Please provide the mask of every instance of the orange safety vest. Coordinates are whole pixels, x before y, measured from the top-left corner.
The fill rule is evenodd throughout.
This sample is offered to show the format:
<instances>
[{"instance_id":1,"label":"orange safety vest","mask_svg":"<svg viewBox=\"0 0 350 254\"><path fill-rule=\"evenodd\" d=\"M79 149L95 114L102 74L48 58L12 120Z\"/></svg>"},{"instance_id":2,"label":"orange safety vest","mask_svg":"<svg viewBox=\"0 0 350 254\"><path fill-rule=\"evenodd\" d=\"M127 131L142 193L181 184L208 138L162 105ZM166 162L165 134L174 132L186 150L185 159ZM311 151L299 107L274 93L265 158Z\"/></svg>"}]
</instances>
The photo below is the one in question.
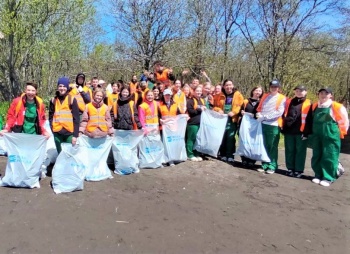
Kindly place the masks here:
<instances>
[{"instance_id":1,"label":"orange safety vest","mask_svg":"<svg viewBox=\"0 0 350 254\"><path fill-rule=\"evenodd\" d=\"M61 103L59 99L53 99L52 101L55 105L55 110L53 118L52 126L53 132L58 132L63 128L70 132L74 132L73 121L73 117L70 106L72 103L74 99L69 95L67 95L64 100L62 104Z\"/></svg>"},{"instance_id":2,"label":"orange safety vest","mask_svg":"<svg viewBox=\"0 0 350 254\"><path fill-rule=\"evenodd\" d=\"M301 115L301 122L300 131L303 132L305 127L306 119L308 113L311 106L311 101L308 99L307 99L303 102L302 106ZM286 103L284 116L286 117L288 112L291 101L291 99L287 99Z\"/></svg>"},{"instance_id":3,"label":"orange safety vest","mask_svg":"<svg viewBox=\"0 0 350 254\"><path fill-rule=\"evenodd\" d=\"M170 85L170 81L168 76L169 70L170 69L164 69L162 72L162 73L155 72L155 77L157 82L158 81L162 83L167 87Z\"/></svg>"},{"instance_id":4,"label":"orange safety vest","mask_svg":"<svg viewBox=\"0 0 350 254\"><path fill-rule=\"evenodd\" d=\"M194 109L197 109L198 107L198 99L194 98L193 97L194 105ZM204 105L205 107L205 102L203 98L200 98L200 100L203 106Z\"/></svg>"},{"instance_id":5,"label":"orange safety vest","mask_svg":"<svg viewBox=\"0 0 350 254\"><path fill-rule=\"evenodd\" d=\"M115 103L116 103L119 97L119 94L110 93L107 98L107 106L113 106L114 104Z\"/></svg>"},{"instance_id":6,"label":"orange safety vest","mask_svg":"<svg viewBox=\"0 0 350 254\"><path fill-rule=\"evenodd\" d=\"M157 102L155 101L153 101L154 110L154 114L153 115L149 106L146 102L144 102L138 107L141 107L145 112L146 120L146 124L159 124L158 117Z\"/></svg>"},{"instance_id":7,"label":"orange safety vest","mask_svg":"<svg viewBox=\"0 0 350 254\"><path fill-rule=\"evenodd\" d=\"M147 88L146 87L145 91L141 91L143 101L144 99L145 101L145 97L146 93L151 89Z\"/></svg>"},{"instance_id":8,"label":"orange safety vest","mask_svg":"<svg viewBox=\"0 0 350 254\"><path fill-rule=\"evenodd\" d=\"M136 88L138 83L136 82L137 83L130 82L129 85L130 90L130 94L132 94L136 92Z\"/></svg>"},{"instance_id":9,"label":"orange safety vest","mask_svg":"<svg viewBox=\"0 0 350 254\"><path fill-rule=\"evenodd\" d=\"M346 134L347 136L347 131L345 123L340 113L341 107L344 106L340 103L336 102L332 102L331 109L336 122L337 122L340 132L340 138L343 139ZM312 109L313 111L318 107L318 103L317 102L312 105Z\"/></svg>"},{"instance_id":10,"label":"orange safety vest","mask_svg":"<svg viewBox=\"0 0 350 254\"><path fill-rule=\"evenodd\" d=\"M77 88L72 86L71 85L72 89L72 90L68 93L76 99L78 104L79 110L80 111L82 112L85 111L85 107L86 105L84 101ZM84 86L83 89L84 92L89 92L90 89Z\"/></svg>"},{"instance_id":11,"label":"orange safety vest","mask_svg":"<svg viewBox=\"0 0 350 254\"><path fill-rule=\"evenodd\" d=\"M176 103L171 104L169 110L167 106L165 103L161 103L161 105L159 107L160 113L163 120L167 118L176 116L177 114L178 107Z\"/></svg>"},{"instance_id":12,"label":"orange safety vest","mask_svg":"<svg viewBox=\"0 0 350 254\"><path fill-rule=\"evenodd\" d=\"M108 127L106 119L106 113L108 109L108 106L104 104L102 104L102 106L98 108L95 107L92 103L88 103L87 106L87 111L89 118L86 128L87 131L91 133L92 132L97 128L101 129L102 131L106 132L108 131Z\"/></svg>"},{"instance_id":13,"label":"orange safety vest","mask_svg":"<svg viewBox=\"0 0 350 254\"><path fill-rule=\"evenodd\" d=\"M173 100L178 106L180 113L183 114L186 112L186 97L184 93L184 92L181 91L181 94L179 95L176 93L174 93L173 98Z\"/></svg>"},{"instance_id":14,"label":"orange safety vest","mask_svg":"<svg viewBox=\"0 0 350 254\"><path fill-rule=\"evenodd\" d=\"M130 100L128 104L129 104L130 109L131 113L131 117L133 125L133 129L135 130L139 129L137 127L137 125L134 118L134 101L132 101ZM114 120L115 119L117 119L117 114L118 110L117 103L116 101L113 105Z\"/></svg>"},{"instance_id":15,"label":"orange safety vest","mask_svg":"<svg viewBox=\"0 0 350 254\"><path fill-rule=\"evenodd\" d=\"M261 112L262 108L262 106L264 102L269 95L269 93L265 93L262 97L259 104L258 109L257 107L257 112ZM279 93L276 103L276 109L277 111L279 107L285 97L284 95L280 94ZM279 117L277 121L278 122L278 126L282 128L283 126L283 121L282 117Z\"/></svg>"}]
</instances>

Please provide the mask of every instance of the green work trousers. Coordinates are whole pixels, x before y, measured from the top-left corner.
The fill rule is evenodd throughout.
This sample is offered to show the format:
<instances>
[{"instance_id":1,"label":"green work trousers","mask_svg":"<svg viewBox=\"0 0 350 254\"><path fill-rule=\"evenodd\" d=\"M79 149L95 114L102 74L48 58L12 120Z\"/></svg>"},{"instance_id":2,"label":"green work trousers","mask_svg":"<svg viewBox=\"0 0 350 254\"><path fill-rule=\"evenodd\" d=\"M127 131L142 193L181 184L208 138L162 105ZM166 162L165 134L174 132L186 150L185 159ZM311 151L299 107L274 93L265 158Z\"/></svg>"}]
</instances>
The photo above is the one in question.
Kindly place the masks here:
<instances>
[{"instance_id":1,"label":"green work trousers","mask_svg":"<svg viewBox=\"0 0 350 254\"><path fill-rule=\"evenodd\" d=\"M234 157L235 149L236 148L235 145L236 142L235 137L237 130L237 123L232 122L232 118L228 118L228 121L226 125L224 134L220 148L220 155L221 157L232 158Z\"/></svg>"},{"instance_id":2,"label":"green work trousers","mask_svg":"<svg viewBox=\"0 0 350 254\"><path fill-rule=\"evenodd\" d=\"M64 143L71 143L72 141L73 135L62 135L58 133L54 133L54 140L57 150L58 154L60 153L62 149L61 144Z\"/></svg>"},{"instance_id":3,"label":"green work trousers","mask_svg":"<svg viewBox=\"0 0 350 254\"><path fill-rule=\"evenodd\" d=\"M313 170L316 178L323 180L334 181L337 177L338 162L339 158L341 144L340 137L340 132L337 124L330 115L330 108L316 108L314 112L313 121L313 135L312 144L313 154L311 164Z\"/></svg>"},{"instance_id":4,"label":"green work trousers","mask_svg":"<svg viewBox=\"0 0 350 254\"><path fill-rule=\"evenodd\" d=\"M199 125L187 125L186 130L186 148L187 156L188 158L197 157L199 156L199 153L197 151L193 150L194 144L195 143L197 134L199 129Z\"/></svg>"},{"instance_id":5,"label":"green work trousers","mask_svg":"<svg viewBox=\"0 0 350 254\"><path fill-rule=\"evenodd\" d=\"M302 140L302 135L300 134L285 134L284 136L285 150L285 157L286 165L287 169L292 171L295 172L299 172L303 173L304 172L306 156L307 146L308 140Z\"/></svg>"},{"instance_id":6,"label":"green work trousers","mask_svg":"<svg viewBox=\"0 0 350 254\"><path fill-rule=\"evenodd\" d=\"M270 162L262 162L262 167L265 171L267 170L271 170L275 171L278 167L277 160L278 162L278 147L280 136L280 129L278 126L274 126L265 124L262 124L262 129L264 142L264 146L268 155L270 159Z\"/></svg>"}]
</instances>

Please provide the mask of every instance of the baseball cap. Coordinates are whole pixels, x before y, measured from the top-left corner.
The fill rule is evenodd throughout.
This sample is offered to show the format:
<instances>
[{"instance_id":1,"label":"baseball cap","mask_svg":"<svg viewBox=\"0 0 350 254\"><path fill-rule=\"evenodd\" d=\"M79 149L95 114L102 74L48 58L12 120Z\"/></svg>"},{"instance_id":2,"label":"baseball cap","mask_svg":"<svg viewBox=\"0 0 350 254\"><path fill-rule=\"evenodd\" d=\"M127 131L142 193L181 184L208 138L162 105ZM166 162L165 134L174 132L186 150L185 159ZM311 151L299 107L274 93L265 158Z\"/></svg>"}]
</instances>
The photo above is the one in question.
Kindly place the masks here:
<instances>
[{"instance_id":1,"label":"baseball cap","mask_svg":"<svg viewBox=\"0 0 350 254\"><path fill-rule=\"evenodd\" d=\"M279 80L275 79L273 79L270 83L269 85L271 86L280 87L281 86Z\"/></svg>"},{"instance_id":2,"label":"baseball cap","mask_svg":"<svg viewBox=\"0 0 350 254\"><path fill-rule=\"evenodd\" d=\"M303 85L299 85L295 87L294 90L300 89L298 90L306 91L307 90L305 86Z\"/></svg>"},{"instance_id":3,"label":"baseball cap","mask_svg":"<svg viewBox=\"0 0 350 254\"><path fill-rule=\"evenodd\" d=\"M322 88L317 92L319 93L323 91L327 91L325 92L332 94L333 93L331 88L325 87L326 88Z\"/></svg>"},{"instance_id":4,"label":"baseball cap","mask_svg":"<svg viewBox=\"0 0 350 254\"><path fill-rule=\"evenodd\" d=\"M163 93L163 95L172 95L172 93L171 89L165 89Z\"/></svg>"}]
</instances>

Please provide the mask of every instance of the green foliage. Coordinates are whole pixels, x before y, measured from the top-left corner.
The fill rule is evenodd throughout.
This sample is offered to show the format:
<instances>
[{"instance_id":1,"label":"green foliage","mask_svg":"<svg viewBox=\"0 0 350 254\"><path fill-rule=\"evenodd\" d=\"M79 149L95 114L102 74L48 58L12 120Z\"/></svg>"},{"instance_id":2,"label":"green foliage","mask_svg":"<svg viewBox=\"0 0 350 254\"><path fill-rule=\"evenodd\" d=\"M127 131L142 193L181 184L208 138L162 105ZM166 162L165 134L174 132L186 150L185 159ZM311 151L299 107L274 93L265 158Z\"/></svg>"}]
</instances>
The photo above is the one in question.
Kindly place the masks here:
<instances>
[{"instance_id":1,"label":"green foliage","mask_svg":"<svg viewBox=\"0 0 350 254\"><path fill-rule=\"evenodd\" d=\"M1 117L0 122L2 118L3 124L5 124L6 120L7 112L9 108L10 104L9 102L0 102L0 119Z\"/></svg>"}]
</instances>

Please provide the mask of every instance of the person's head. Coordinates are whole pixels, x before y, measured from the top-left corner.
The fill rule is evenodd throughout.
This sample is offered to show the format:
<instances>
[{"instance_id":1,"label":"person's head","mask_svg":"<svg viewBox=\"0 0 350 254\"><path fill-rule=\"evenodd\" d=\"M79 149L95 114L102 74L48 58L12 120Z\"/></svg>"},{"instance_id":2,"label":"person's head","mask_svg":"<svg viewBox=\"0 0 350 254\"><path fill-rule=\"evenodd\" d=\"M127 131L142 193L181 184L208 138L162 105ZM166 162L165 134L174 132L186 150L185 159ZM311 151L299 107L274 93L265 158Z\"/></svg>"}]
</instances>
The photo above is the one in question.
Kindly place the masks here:
<instances>
[{"instance_id":1,"label":"person's head","mask_svg":"<svg viewBox=\"0 0 350 254\"><path fill-rule=\"evenodd\" d=\"M280 91L281 85L279 81L280 80L274 79L270 82L269 87L269 89L270 93L274 95L278 93Z\"/></svg>"},{"instance_id":2,"label":"person's head","mask_svg":"<svg viewBox=\"0 0 350 254\"><path fill-rule=\"evenodd\" d=\"M97 88L99 83L98 77L93 77L91 80L91 85L93 89Z\"/></svg>"},{"instance_id":3,"label":"person's head","mask_svg":"<svg viewBox=\"0 0 350 254\"><path fill-rule=\"evenodd\" d=\"M148 75L148 79L151 80L153 80L154 76L154 73L152 72L151 71Z\"/></svg>"},{"instance_id":4,"label":"person's head","mask_svg":"<svg viewBox=\"0 0 350 254\"><path fill-rule=\"evenodd\" d=\"M25 88L25 92L27 100L28 101L33 101L37 93L37 84L33 82L26 82Z\"/></svg>"},{"instance_id":5,"label":"person's head","mask_svg":"<svg viewBox=\"0 0 350 254\"><path fill-rule=\"evenodd\" d=\"M155 61L153 64L154 71L157 72L162 72L164 68L164 66L162 62L160 61Z\"/></svg>"},{"instance_id":6,"label":"person's head","mask_svg":"<svg viewBox=\"0 0 350 254\"><path fill-rule=\"evenodd\" d=\"M182 90L187 98L188 97L190 96L191 89L189 85L185 85L182 89Z\"/></svg>"},{"instance_id":7,"label":"person's head","mask_svg":"<svg viewBox=\"0 0 350 254\"><path fill-rule=\"evenodd\" d=\"M101 103L105 97L105 93L103 89L101 88L96 88L93 93L93 98L96 103Z\"/></svg>"},{"instance_id":8,"label":"person's head","mask_svg":"<svg viewBox=\"0 0 350 254\"><path fill-rule=\"evenodd\" d=\"M154 86L152 90L154 95L154 98L159 98L160 91L158 86Z\"/></svg>"},{"instance_id":9,"label":"person's head","mask_svg":"<svg viewBox=\"0 0 350 254\"><path fill-rule=\"evenodd\" d=\"M250 97L254 99L260 99L263 93L263 90L261 86L257 86L253 88L250 93Z\"/></svg>"},{"instance_id":10,"label":"person's head","mask_svg":"<svg viewBox=\"0 0 350 254\"><path fill-rule=\"evenodd\" d=\"M197 86L194 91L193 96L198 99L199 98L202 96L202 87L198 86Z\"/></svg>"},{"instance_id":11,"label":"person's head","mask_svg":"<svg viewBox=\"0 0 350 254\"><path fill-rule=\"evenodd\" d=\"M57 89L60 96L62 96L66 94L69 88L69 86L70 82L68 77L60 77L58 80L57 85Z\"/></svg>"},{"instance_id":12,"label":"person's head","mask_svg":"<svg viewBox=\"0 0 350 254\"><path fill-rule=\"evenodd\" d=\"M107 87L106 86L106 82L105 81L101 79L101 80L98 81L98 87L103 88Z\"/></svg>"},{"instance_id":13,"label":"person's head","mask_svg":"<svg viewBox=\"0 0 350 254\"><path fill-rule=\"evenodd\" d=\"M172 96L172 92L171 89L167 88L169 89L165 89L163 93L163 96L164 102L170 102Z\"/></svg>"},{"instance_id":14,"label":"person's head","mask_svg":"<svg viewBox=\"0 0 350 254\"><path fill-rule=\"evenodd\" d=\"M177 92L181 89L181 81L179 80L175 80L173 88L174 91Z\"/></svg>"},{"instance_id":15,"label":"person's head","mask_svg":"<svg viewBox=\"0 0 350 254\"><path fill-rule=\"evenodd\" d=\"M137 75L133 75L131 81L134 83L136 83L138 79L137 80Z\"/></svg>"},{"instance_id":16,"label":"person's head","mask_svg":"<svg viewBox=\"0 0 350 254\"><path fill-rule=\"evenodd\" d=\"M321 88L318 92L318 96L320 104L321 103L327 102L328 100L332 99L332 95L333 93L331 88L325 87L327 88Z\"/></svg>"},{"instance_id":17,"label":"person's head","mask_svg":"<svg viewBox=\"0 0 350 254\"><path fill-rule=\"evenodd\" d=\"M112 93L116 94L117 93L119 92L119 86L117 82L114 82L111 84L112 88Z\"/></svg>"},{"instance_id":18,"label":"person's head","mask_svg":"<svg viewBox=\"0 0 350 254\"><path fill-rule=\"evenodd\" d=\"M223 88L226 94L232 94L234 91L234 84L232 79L226 79L223 83Z\"/></svg>"},{"instance_id":19,"label":"person's head","mask_svg":"<svg viewBox=\"0 0 350 254\"><path fill-rule=\"evenodd\" d=\"M306 97L307 93L307 90L305 86L303 85L297 85L299 86L295 87L294 91L295 97L299 98L303 98Z\"/></svg>"},{"instance_id":20,"label":"person's head","mask_svg":"<svg viewBox=\"0 0 350 254\"><path fill-rule=\"evenodd\" d=\"M76 77L76 85L80 86L84 86L85 80L85 75L82 73L78 73Z\"/></svg>"},{"instance_id":21,"label":"person's head","mask_svg":"<svg viewBox=\"0 0 350 254\"><path fill-rule=\"evenodd\" d=\"M203 87L203 94L204 96L208 96L211 92L211 87L212 87L210 83L208 84L207 82Z\"/></svg>"},{"instance_id":22,"label":"person's head","mask_svg":"<svg viewBox=\"0 0 350 254\"><path fill-rule=\"evenodd\" d=\"M85 85L86 87L91 88L91 80L87 81Z\"/></svg>"},{"instance_id":23,"label":"person's head","mask_svg":"<svg viewBox=\"0 0 350 254\"><path fill-rule=\"evenodd\" d=\"M146 81L141 81L140 83L140 87L142 91L145 91L147 89L148 85Z\"/></svg>"},{"instance_id":24,"label":"person's head","mask_svg":"<svg viewBox=\"0 0 350 254\"><path fill-rule=\"evenodd\" d=\"M120 91L121 89L124 85L124 84L123 80L119 80L116 82L117 84Z\"/></svg>"},{"instance_id":25,"label":"person's head","mask_svg":"<svg viewBox=\"0 0 350 254\"><path fill-rule=\"evenodd\" d=\"M220 94L222 91L222 86L219 84L215 86L214 94Z\"/></svg>"},{"instance_id":26,"label":"person's head","mask_svg":"<svg viewBox=\"0 0 350 254\"><path fill-rule=\"evenodd\" d=\"M191 83L191 88L194 89L199 85L199 80L200 79L194 78Z\"/></svg>"},{"instance_id":27,"label":"person's head","mask_svg":"<svg viewBox=\"0 0 350 254\"><path fill-rule=\"evenodd\" d=\"M125 86L121 88L120 93L121 97L124 98L125 98L129 97L130 93L130 88Z\"/></svg>"},{"instance_id":28,"label":"person's head","mask_svg":"<svg viewBox=\"0 0 350 254\"><path fill-rule=\"evenodd\" d=\"M150 102L154 100L154 96L153 91L149 90L147 91L145 96L146 100Z\"/></svg>"}]
</instances>

